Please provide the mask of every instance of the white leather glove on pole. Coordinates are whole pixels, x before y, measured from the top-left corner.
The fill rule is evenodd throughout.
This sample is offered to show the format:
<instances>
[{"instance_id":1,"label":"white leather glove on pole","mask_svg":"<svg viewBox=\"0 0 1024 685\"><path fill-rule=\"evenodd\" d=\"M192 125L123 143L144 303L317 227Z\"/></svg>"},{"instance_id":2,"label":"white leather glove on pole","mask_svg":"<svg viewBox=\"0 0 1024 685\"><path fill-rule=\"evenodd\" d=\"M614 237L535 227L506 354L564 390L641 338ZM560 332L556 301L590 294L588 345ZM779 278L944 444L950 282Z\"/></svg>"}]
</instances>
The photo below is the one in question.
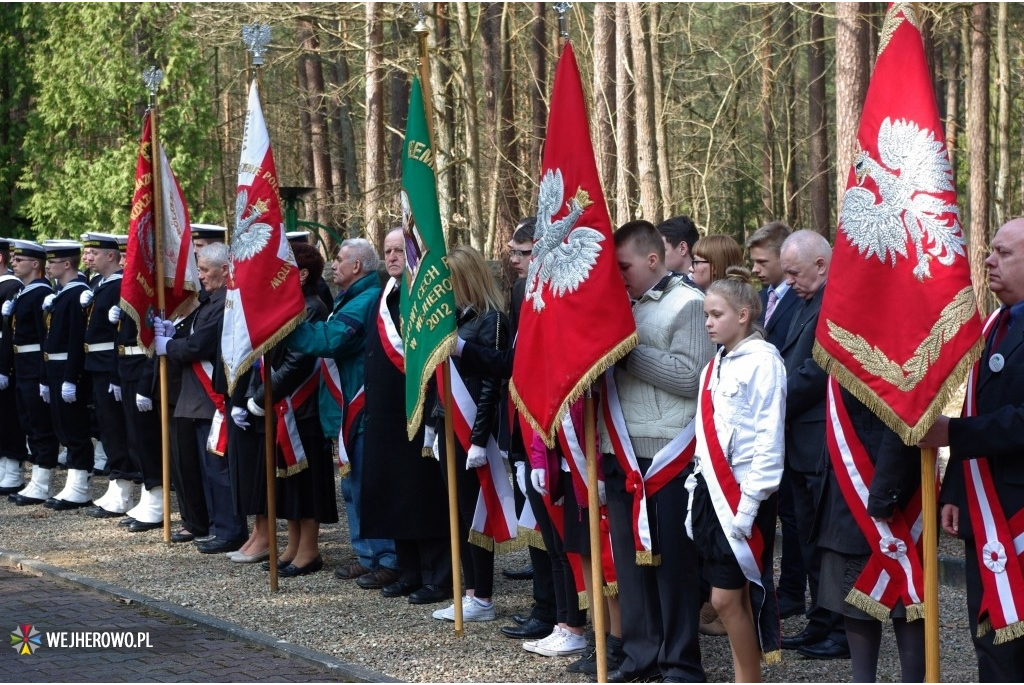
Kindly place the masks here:
<instances>
[{"instance_id":1,"label":"white leather glove on pole","mask_svg":"<svg viewBox=\"0 0 1024 685\"><path fill-rule=\"evenodd\" d=\"M162 356L167 355L167 345L171 338L166 336L158 335L154 338L156 354Z\"/></svg>"},{"instance_id":2,"label":"white leather glove on pole","mask_svg":"<svg viewBox=\"0 0 1024 685\"><path fill-rule=\"evenodd\" d=\"M546 469L534 469L531 473L531 482L534 490L544 496L548 495L548 491L546 487Z\"/></svg>"},{"instance_id":3,"label":"white leather glove on pole","mask_svg":"<svg viewBox=\"0 0 1024 685\"><path fill-rule=\"evenodd\" d=\"M50 389L47 385L41 384L39 386L39 392L40 396L45 403L50 404Z\"/></svg>"},{"instance_id":4,"label":"white leather glove on pole","mask_svg":"<svg viewBox=\"0 0 1024 685\"><path fill-rule=\"evenodd\" d=\"M9 386L10 380L8 376L4 375L0 375L0 390L6 390Z\"/></svg>"},{"instance_id":5,"label":"white leather glove on pole","mask_svg":"<svg viewBox=\"0 0 1024 685\"><path fill-rule=\"evenodd\" d=\"M115 401L120 402L122 401L122 395L121 386L113 384L109 384L108 388L108 392L114 395Z\"/></svg>"},{"instance_id":6,"label":"white leather glove on pole","mask_svg":"<svg viewBox=\"0 0 1024 685\"><path fill-rule=\"evenodd\" d=\"M153 403L151 398L145 397L137 393L135 399L138 411L143 412L147 412L153 410Z\"/></svg>"},{"instance_id":7,"label":"white leather glove on pole","mask_svg":"<svg viewBox=\"0 0 1024 685\"><path fill-rule=\"evenodd\" d=\"M108 312L108 321L113 324L117 324L120 320L122 313L121 307L115 305L110 308Z\"/></svg>"},{"instance_id":8,"label":"white leather glove on pole","mask_svg":"<svg viewBox=\"0 0 1024 685\"><path fill-rule=\"evenodd\" d=\"M426 457L434 457L433 448L436 437L436 431L433 427L427 426L424 430L424 437L421 452L421 456Z\"/></svg>"},{"instance_id":9,"label":"white leather glove on pole","mask_svg":"<svg viewBox=\"0 0 1024 685\"><path fill-rule=\"evenodd\" d=\"M753 524L759 508L759 501L743 493L738 506L737 512L732 522L729 534L733 539L742 540L751 538Z\"/></svg>"},{"instance_id":10,"label":"white leather glove on pole","mask_svg":"<svg viewBox=\"0 0 1024 685\"><path fill-rule=\"evenodd\" d=\"M256 403L254 398L250 397L247 402L247 408L248 412L254 415L260 417L264 417L266 413L264 409L263 409Z\"/></svg>"},{"instance_id":11,"label":"white leather glove on pole","mask_svg":"<svg viewBox=\"0 0 1024 685\"><path fill-rule=\"evenodd\" d=\"M486 465L487 461L487 454L486 447L471 445L467 455L466 469L468 470Z\"/></svg>"},{"instance_id":12,"label":"white leather glove on pole","mask_svg":"<svg viewBox=\"0 0 1024 685\"><path fill-rule=\"evenodd\" d=\"M684 527L687 535L691 540L695 539L692 526L692 513L694 497L694 493L696 486L696 477L692 472L684 482L684 486L688 494L688 503L686 516L684 522Z\"/></svg>"},{"instance_id":13,"label":"white leather glove on pole","mask_svg":"<svg viewBox=\"0 0 1024 685\"><path fill-rule=\"evenodd\" d=\"M0 310L0 314L3 316L9 316L13 313L14 305L14 300L6 300L3 304Z\"/></svg>"},{"instance_id":14,"label":"white leather glove on pole","mask_svg":"<svg viewBox=\"0 0 1024 685\"><path fill-rule=\"evenodd\" d=\"M76 384L68 382L63 382L61 388L61 396L63 401L67 403L73 403L77 400Z\"/></svg>"},{"instance_id":15,"label":"white leather glove on pole","mask_svg":"<svg viewBox=\"0 0 1024 685\"><path fill-rule=\"evenodd\" d=\"M231 408L231 417L236 426L243 430L247 429L251 426L247 420L248 413L245 408L235 406Z\"/></svg>"},{"instance_id":16,"label":"white leather glove on pole","mask_svg":"<svg viewBox=\"0 0 1024 685\"><path fill-rule=\"evenodd\" d=\"M94 296L94 292L90 289L86 289L80 296L80 305L84 308L89 306L92 301Z\"/></svg>"},{"instance_id":17,"label":"white leather glove on pole","mask_svg":"<svg viewBox=\"0 0 1024 685\"><path fill-rule=\"evenodd\" d=\"M516 481L519 489L524 496L528 496L526 472L526 463L522 461L516 463Z\"/></svg>"}]
</instances>

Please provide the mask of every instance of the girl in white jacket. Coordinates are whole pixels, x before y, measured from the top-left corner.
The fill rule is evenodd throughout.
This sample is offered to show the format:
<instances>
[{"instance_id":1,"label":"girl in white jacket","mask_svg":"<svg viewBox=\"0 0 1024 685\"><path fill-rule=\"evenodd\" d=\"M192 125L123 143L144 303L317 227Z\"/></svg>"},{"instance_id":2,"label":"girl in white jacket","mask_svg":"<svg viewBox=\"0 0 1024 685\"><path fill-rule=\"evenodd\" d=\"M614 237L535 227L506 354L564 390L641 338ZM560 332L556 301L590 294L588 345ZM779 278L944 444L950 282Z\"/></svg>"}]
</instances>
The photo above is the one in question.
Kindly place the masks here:
<instances>
[{"instance_id":1,"label":"girl in white jacket","mask_svg":"<svg viewBox=\"0 0 1024 685\"><path fill-rule=\"evenodd\" d=\"M750 272L742 267L729 267L726 277L711 284L705 297L706 326L712 340L721 348L702 373L698 406L696 468L687 485L692 491L687 528L701 554L704 574L712 587L711 602L724 623L731 643L736 682L761 681L760 658L771 664L781 659L778 611L774 588L772 558L777 505L775 496L783 470L786 378L783 362L775 347L763 339L761 330L755 325L761 310L760 298L750 283Z\"/></svg>"}]
</instances>

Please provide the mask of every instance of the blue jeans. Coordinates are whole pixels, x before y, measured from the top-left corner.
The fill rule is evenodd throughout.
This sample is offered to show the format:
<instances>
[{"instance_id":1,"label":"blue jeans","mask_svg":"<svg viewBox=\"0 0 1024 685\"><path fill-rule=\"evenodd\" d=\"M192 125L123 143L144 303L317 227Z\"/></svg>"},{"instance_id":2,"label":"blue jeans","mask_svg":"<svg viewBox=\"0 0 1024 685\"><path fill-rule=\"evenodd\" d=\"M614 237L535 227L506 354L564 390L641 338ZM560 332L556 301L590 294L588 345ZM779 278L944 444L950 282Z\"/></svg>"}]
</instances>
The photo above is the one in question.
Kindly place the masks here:
<instances>
[{"instance_id":1,"label":"blue jeans","mask_svg":"<svg viewBox=\"0 0 1024 685\"><path fill-rule=\"evenodd\" d=\"M361 486L361 478L364 436L361 432L355 439L353 449L349 452L350 468L348 475L341 479L341 491L347 514L351 544L360 564L374 571L382 566L394 570L399 569L393 540L380 538L370 539L362 538L360 532Z\"/></svg>"}]
</instances>

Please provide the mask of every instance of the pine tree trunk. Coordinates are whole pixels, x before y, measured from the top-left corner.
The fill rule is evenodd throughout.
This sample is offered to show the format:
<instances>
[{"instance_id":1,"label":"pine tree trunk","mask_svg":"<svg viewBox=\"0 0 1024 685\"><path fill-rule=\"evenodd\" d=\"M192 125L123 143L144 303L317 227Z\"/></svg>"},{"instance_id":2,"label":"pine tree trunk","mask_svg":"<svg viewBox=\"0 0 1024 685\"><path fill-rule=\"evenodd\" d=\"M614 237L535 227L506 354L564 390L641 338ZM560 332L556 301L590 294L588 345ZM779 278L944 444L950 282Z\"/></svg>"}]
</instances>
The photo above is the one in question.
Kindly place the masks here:
<instances>
[{"instance_id":1,"label":"pine tree trunk","mask_svg":"<svg viewBox=\"0 0 1024 685\"><path fill-rule=\"evenodd\" d=\"M945 60L944 76L945 82L945 117L944 122L947 148L954 178L958 177L956 172L958 159L957 135L959 130L958 124L961 51L961 43L957 32L951 32L949 39L949 52Z\"/></svg>"},{"instance_id":2,"label":"pine tree trunk","mask_svg":"<svg viewBox=\"0 0 1024 685\"><path fill-rule=\"evenodd\" d=\"M657 165L653 79L650 46L651 37L646 25L642 3L627 3L630 32L634 38L632 44L634 87L634 97L636 133L637 167L639 178L639 193L640 214L643 218L656 223L660 221L661 203L659 199L659 184L657 174Z\"/></svg>"},{"instance_id":3,"label":"pine tree trunk","mask_svg":"<svg viewBox=\"0 0 1024 685\"><path fill-rule=\"evenodd\" d=\"M637 205L636 198L637 193L636 172L637 164L635 127L633 119L634 105L634 86L631 74L633 70L631 43L631 34L629 28L628 3L615 2L616 74L616 101L617 105L616 136L617 153L616 158L616 224L621 226L634 218L633 208Z\"/></svg>"},{"instance_id":4,"label":"pine tree trunk","mask_svg":"<svg viewBox=\"0 0 1024 685\"><path fill-rule=\"evenodd\" d=\"M809 42L807 52L807 65L809 92L809 104L808 119L810 138L808 166L810 175L808 186L811 203L811 229L829 238L834 224L831 217L830 198L827 113L826 102L824 20L821 3L814 3L809 8Z\"/></svg>"},{"instance_id":5,"label":"pine tree trunk","mask_svg":"<svg viewBox=\"0 0 1024 685\"><path fill-rule=\"evenodd\" d=\"M783 204L788 225L795 226L803 224L799 215L798 192L798 165L796 125L794 107L784 107L785 128L783 137L785 145L785 152L783 156L782 193ZM785 83L786 93L785 103L798 103L796 89L796 70L794 66L796 50L795 45L797 29L793 5L782 5L783 19L783 52L785 56L782 66L782 75L781 82Z\"/></svg>"},{"instance_id":6,"label":"pine tree trunk","mask_svg":"<svg viewBox=\"0 0 1024 685\"><path fill-rule=\"evenodd\" d=\"M479 147L479 131L478 98L475 82L471 40L471 27L467 3L455 3L460 34L461 74L463 85L462 101L464 109L465 130L466 140L465 189L467 197L468 234L479 233L484 225L482 197L480 184L481 162ZM450 245L455 237L449 234Z\"/></svg>"},{"instance_id":7,"label":"pine tree trunk","mask_svg":"<svg viewBox=\"0 0 1024 685\"><path fill-rule=\"evenodd\" d=\"M352 121L350 96L346 94L350 73L345 51L340 51L333 72L335 81L333 91L338 113L340 143L345 193L347 201L348 220L344 222L347 235L353 237L362 233L363 218L353 205L361 197L360 178L357 155L355 130Z\"/></svg>"},{"instance_id":8,"label":"pine tree trunk","mask_svg":"<svg viewBox=\"0 0 1024 685\"><path fill-rule=\"evenodd\" d=\"M659 3L653 2L648 5L650 17L649 23L651 35L652 81L654 88L654 103L657 168L660 187L660 212L658 222L674 216L674 207L669 159L669 145L666 129L666 119L663 96L662 79L663 74L660 17L661 7Z\"/></svg>"},{"instance_id":9,"label":"pine tree trunk","mask_svg":"<svg viewBox=\"0 0 1024 685\"><path fill-rule=\"evenodd\" d=\"M382 47L383 41L382 4L370 2L366 4L365 38L366 42L365 69L365 103L366 107L365 140L364 236L376 245L382 244L384 227L381 221L382 209L382 195L385 167L384 152Z\"/></svg>"},{"instance_id":10,"label":"pine tree trunk","mask_svg":"<svg viewBox=\"0 0 1024 685\"><path fill-rule=\"evenodd\" d=\"M519 158L519 141L515 125L511 40L509 23L511 18L508 3L502 3L501 8L499 41L501 57L499 75L498 103L499 107L498 132L499 143L497 160L498 166L498 192L496 197L495 218L491 229L486 236L483 252L485 256L493 258L497 256L499 246L503 246L510 239L521 214L520 203L514 170L521 165Z\"/></svg>"},{"instance_id":11,"label":"pine tree trunk","mask_svg":"<svg viewBox=\"0 0 1024 685\"><path fill-rule=\"evenodd\" d=\"M616 138L615 134L616 90L615 82L616 68L616 38L614 4L607 2L595 3L593 48L594 60L593 85L594 107L592 134L598 169L610 213L616 205Z\"/></svg>"},{"instance_id":12,"label":"pine tree trunk","mask_svg":"<svg viewBox=\"0 0 1024 685\"><path fill-rule=\"evenodd\" d=\"M449 14L450 4L446 2L434 3L435 12L434 27L429 38L433 52L431 76L431 86L435 116L435 135L434 146L438 188L438 203L443 225L449 226L457 213L457 189L458 169L455 159L455 117L451 61L454 53L451 40L451 26Z\"/></svg>"},{"instance_id":13,"label":"pine tree trunk","mask_svg":"<svg viewBox=\"0 0 1024 685\"><path fill-rule=\"evenodd\" d=\"M869 79L868 30L862 12L863 3L839 2L834 5L837 13L836 32L836 131L837 207L841 209L852 163L858 151L857 132Z\"/></svg>"},{"instance_id":14,"label":"pine tree trunk","mask_svg":"<svg viewBox=\"0 0 1024 685\"><path fill-rule=\"evenodd\" d=\"M1010 172L1009 146L1010 122L1009 75L1010 69L1007 33L1007 2L1000 2L997 6L996 58L998 75L996 83L997 91L997 110L996 133L998 161L994 187L995 226L1002 226L1011 216L1007 194Z\"/></svg>"},{"instance_id":15,"label":"pine tree trunk","mask_svg":"<svg viewBox=\"0 0 1024 685\"><path fill-rule=\"evenodd\" d=\"M762 41L759 58L761 70L761 93L760 106L763 140L761 166L763 188L762 201L764 208L770 218L779 217L781 208L776 205L776 162L775 158L776 144L775 122L772 110L773 88L776 77L774 66L774 37L773 16L774 8L770 3L762 6L763 15L762 20L763 24Z\"/></svg>"},{"instance_id":16,"label":"pine tree trunk","mask_svg":"<svg viewBox=\"0 0 1024 685\"><path fill-rule=\"evenodd\" d=\"M402 171L402 153L407 119L412 77L400 69L391 69L389 76L390 103L389 110L389 130L387 134L391 178L400 180ZM397 46L412 44L418 44L412 37L411 28L398 17L391 20L390 30L392 43ZM434 132L438 128L435 121Z\"/></svg>"},{"instance_id":17,"label":"pine tree trunk","mask_svg":"<svg viewBox=\"0 0 1024 685\"><path fill-rule=\"evenodd\" d=\"M547 23L545 18L546 2L534 2L533 7L531 48L530 53L531 86L530 90L532 133L526 171L532 180L530 207L536 206L537 192L542 164L543 143L545 138L548 113L545 99L548 89L548 69L547 65L548 43Z\"/></svg>"},{"instance_id":18,"label":"pine tree trunk","mask_svg":"<svg viewBox=\"0 0 1024 685\"><path fill-rule=\"evenodd\" d=\"M326 225L332 222L331 202L332 188L331 165L327 125L324 77L319 55L320 44L313 27L312 21L301 17L298 21L300 44L304 54L302 61L305 74L305 89L306 103L309 114L313 168L313 185L316 199L314 212L309 212L307 207L307 216L318 223Z\"/></svg>"},{"instance_id":19,"label":"pine tree trunk","mask_svg":"<svg viewBox=\"0 0 1024 685\"><path fill-rule=\"evenodd\" d=\"M989 6L985 3L973 3L971 13L970 47L971 51L970 99L967 120L967 139L968 163L971 171L969 183L970 201L970 249L969 256L975 293L982 311L988 311L988 290L984 260L986 256L989 239L989 190L988 186L989 148L988 128L989 98L988 82L990 53L989 36Z\"/></svg>"}]
</instances>

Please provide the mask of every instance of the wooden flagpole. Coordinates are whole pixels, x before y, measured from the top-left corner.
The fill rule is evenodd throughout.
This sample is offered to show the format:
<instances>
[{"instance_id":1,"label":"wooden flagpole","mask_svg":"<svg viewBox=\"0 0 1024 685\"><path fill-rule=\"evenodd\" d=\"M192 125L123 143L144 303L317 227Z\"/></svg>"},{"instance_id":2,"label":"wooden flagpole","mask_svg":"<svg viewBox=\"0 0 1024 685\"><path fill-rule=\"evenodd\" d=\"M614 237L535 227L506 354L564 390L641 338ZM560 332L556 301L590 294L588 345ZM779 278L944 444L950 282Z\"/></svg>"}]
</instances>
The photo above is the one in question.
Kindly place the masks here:
<instances>
[{"instance_id":1,"label":"wooden flagpole","mask_svg":"<svg viewBox=\"0 0 1024 685\"><path fill-rule=\"evenodd\" d=\"M446 360L442 365L443 371L442 377L444 405L446 409L444 416L445 424L446 458L450 534L451 542L453 600L454 612L454 631L456 636L460 637L464 635L463 617L461 597L462 578L461 573L461 558L455 456L455 446L450 368ZM422 3L415 3L415 9L418 19L414 32L417 36L419 44L419 75L431 149L433 150L434 130L432 99L430 87L430 73L428 49L429 30L425 22Z\"/></svg>"},{"instance_id":2,"label":"wooden flagpole","mask_svg":"<svg viewBox=\"0 0 1024 685\"><path fill-rule=\"evenodd\" d=\"M150 67L145 70L143 77L150 93L151 154L154 228L155 281L158 313L161 320L166 317L166 309L163 238L162 162L158 131L158 112L156 95L163 77L163 72L155 67ZM170 495L171 485L170 464L169 411L167 364L166 356L158 355L158 362L161 433L163 529L163 542L170 543L171 528L170 521L171 506Z\"/></svg>"},{"instance_id":3,"label":"wooden flagpole","mask_svg":"<svg viewBox=\"0 0 1024 685\"><path fill-rule=\"evenodd\" d=\"M936 448L922 448L921 453L921 479L923 530L922 537L924 590L925 668L925 683L940 683L938 585L938 573L937 540L938 536L936 478Z\"/></svg>"},{"instance_id":4,"label":"wooden flagpole","mask_svg":"<svg viewBox=\"0 0 1024 685\"><path fill-rule=\"evenodd\" d=\"M605 605L603 590L604 585L600 527L600 507L596 452L597 435L596 428L596 403L592 393L588 388L585 398L584 411L584 432L586 443L585 450L587 469L588 509L592 587L592 620L595 636L595 655L597 670L597 683L607 682L606 637Z\"/></svg>"},{"instance_id":5,"label":"wooden flagpole","mask_svg":"<svg viewBox=\"0 0 1024 685\"><path fill-rule=\"evenodd\" d=\"M271 592L278 592L276 498L276 443L273 425L272 376L268 355L264 354L261 358L261 371L263 375L264 395L265 465L267 508L266 521L268 536L270 587ZM263 64L262 55L270 41L271 31L269 25L254 24L242 26L242 37L247 49L247 55L251 55L250 66L259 92L261 68Z\"/></svg>"}]
</instances>

